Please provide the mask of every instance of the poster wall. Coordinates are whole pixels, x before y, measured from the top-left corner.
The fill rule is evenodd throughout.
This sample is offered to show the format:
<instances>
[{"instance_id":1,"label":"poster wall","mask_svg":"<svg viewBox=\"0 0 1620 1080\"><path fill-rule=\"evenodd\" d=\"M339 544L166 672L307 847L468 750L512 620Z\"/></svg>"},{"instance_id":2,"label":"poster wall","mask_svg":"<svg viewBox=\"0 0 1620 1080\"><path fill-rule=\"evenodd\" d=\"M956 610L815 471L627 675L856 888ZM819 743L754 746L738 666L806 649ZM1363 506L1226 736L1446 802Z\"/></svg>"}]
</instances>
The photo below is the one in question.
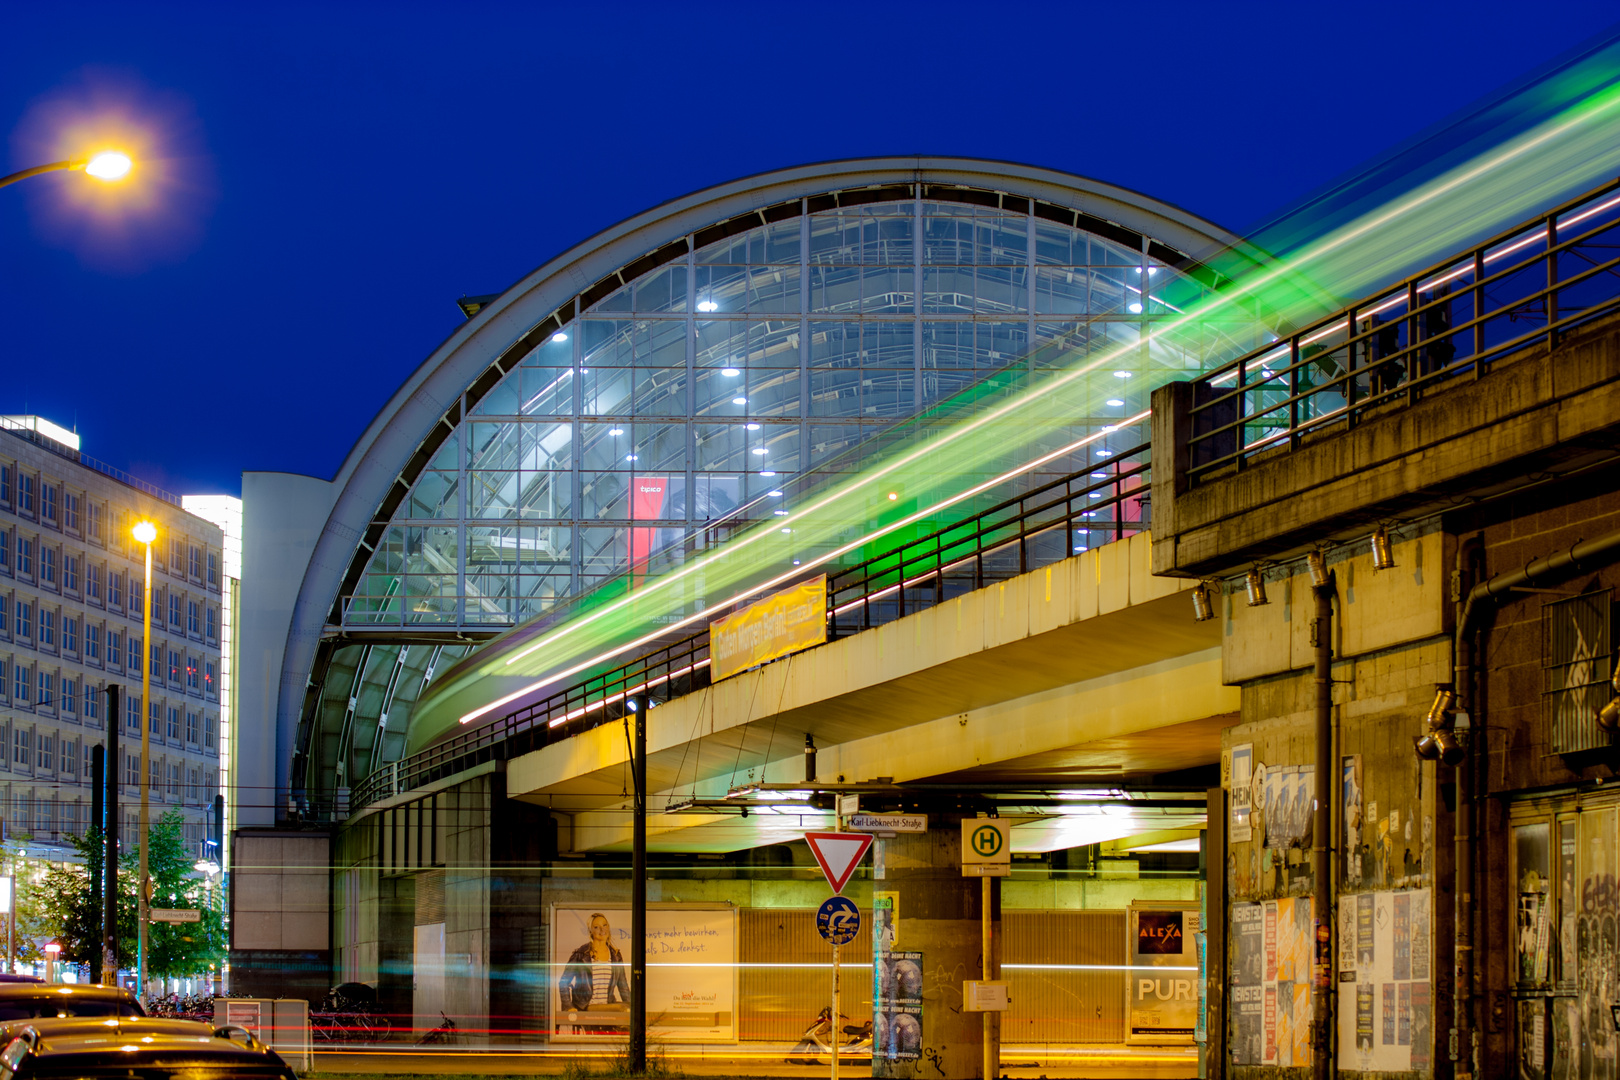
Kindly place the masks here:
<instances>
[{"instance_id":1,"label":"poster wall","mask_svg":"<svg viewBox=\"0 0 1620 1080\"><path fill-rule=\"evenodd\" d=\"M921 1057L923 1046L922 1018L923 953L919 951L878 950L874 967L875 999L873 1034L873 1055L875 1060L914 1061Z\"/></svg>"},{"instance_id":2,"label":"poster wall","mask_svg":"<svg viewBox=\"0 0 1620 1080\"><path fill-rule=\"evenodd\" d=\"M1363 1071L1424 1071L1432 1067L1433 1038L1431 1016L1432 945L1430 891L1420 890L1370 892L1339 898L1338 1016L1340 1069Z\"/></svg>"},{"instance_id":3,"label":"poster wall","mask_svg":"<svg viewBox=\"0 0 1620 1080\"><path fill-rule=\"evenodd\" d=\"M1311 984L1314 943L1312 901L1308 896L1253 903L1232 904L1231 1031L1232 1063L1242 1065L1304 1066L1312 1064L1309 1039L1312 1017Z\"/></svg>"},{"instance_id":4,"label":"poster wall","mask_svg":"<svg viewBox=\"0 0 1620 1080\"><path fill-rule=\"evenodd\" d=\"M1196 910L1133 907L1128 915L1130 969L1126 984L1126 1035L1129 1042L1167 1044L1193 1043L1199 1020L1199 967L1196 939L1200 929L1200 913Z\"/></svg>"},{"instance_id":5,"label":"poster wall","mask_svg":"<svg viewBox=\"0 0 1620 1080\"><path fill-rule=\"evenodd\" d=\"M736 1042L737 956L737 910L730 905L649 905L647 913L647 1024L649 1037L670 1042ZM558 1041L610 1041L628 1038L630 909L624 904L556 905L552 909L550 943L551 1037Z\"/></svg>"}]
</instances>

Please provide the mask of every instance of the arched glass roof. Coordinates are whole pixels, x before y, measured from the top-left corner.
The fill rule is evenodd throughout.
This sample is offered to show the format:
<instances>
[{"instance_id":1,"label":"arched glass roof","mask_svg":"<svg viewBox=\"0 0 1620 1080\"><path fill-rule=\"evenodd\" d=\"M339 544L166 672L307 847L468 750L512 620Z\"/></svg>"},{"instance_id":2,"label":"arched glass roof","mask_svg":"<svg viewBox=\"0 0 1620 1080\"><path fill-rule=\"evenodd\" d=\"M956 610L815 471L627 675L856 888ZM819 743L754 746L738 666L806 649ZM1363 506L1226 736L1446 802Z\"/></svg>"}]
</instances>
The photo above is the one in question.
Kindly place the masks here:
<instances>
[{"instance_id":1,"label":"arched glass roof","mask_svg":"<svg viewBox=\"0 0 1620 1080\"><path fill-rule=\"evenodd\" d=\"M807 195L692 229L605 277L508 342L405 462L354 552L329 618L299 722L294 788L337 789L398 756L412 703L429 675L466 651L462 643L505 631L612 577L681 559L683 538L819 468L858 469L875 435L990 378L1025 388L1056 367L1142 341L1147 329L1213 284L1200 265L1159 240L1085 212L1019 194L917 182ZM1153 386L1248 349L1260 330L1251 319L1139 348L1095 376L1094 406L1050 432L1053 446L1141 415ZM1059 458L1031 480L1079 467ZM1139 431L1119 437L1146 442L1145 422Z\"/></svg>"}]
</instances>

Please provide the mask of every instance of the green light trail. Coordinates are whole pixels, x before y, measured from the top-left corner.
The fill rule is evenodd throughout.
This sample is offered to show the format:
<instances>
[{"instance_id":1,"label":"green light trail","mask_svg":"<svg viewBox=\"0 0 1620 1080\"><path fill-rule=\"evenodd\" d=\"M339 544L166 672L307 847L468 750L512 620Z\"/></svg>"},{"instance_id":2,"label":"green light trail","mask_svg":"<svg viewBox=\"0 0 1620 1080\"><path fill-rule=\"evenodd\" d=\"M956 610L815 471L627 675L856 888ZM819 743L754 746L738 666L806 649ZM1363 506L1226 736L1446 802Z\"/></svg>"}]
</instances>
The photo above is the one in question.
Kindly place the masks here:
<instances>
[{"instance_id":1,"label":"green light trail","mask_svg":"<svg viewBox=\"0 0 1620 1080\"><path fill-rule=\"evenodd\" d=\"M1125 339L1097 351L1078 340L1061 340L1034 353L1027 371L991 377L898 429L897 444L861 473L798 496L787 512L659 576L622 577L581 598L572 618L537 635L521 627L485 645L428 690L414 712L409 737L411 752L454 728L583 674L759 592L794 579L918 523L937 527L969 515L961 504L983 492L1099 443L1146 419L1141 413L1076 440L1072 434L1118 386L1116 369L1157 384L1203 372L1266 342L1243 335L1307 322L1399 275L1523 219L1557 199L1620 172L1620 87L1607 85L1557 115L1271 263L1255 264L1253 251L1235 253L1226 269L1231 282L1213 294L1185 277L1158 285L1142 274L1145 327L1111 324Z\"/></svg>"}]
</instances>

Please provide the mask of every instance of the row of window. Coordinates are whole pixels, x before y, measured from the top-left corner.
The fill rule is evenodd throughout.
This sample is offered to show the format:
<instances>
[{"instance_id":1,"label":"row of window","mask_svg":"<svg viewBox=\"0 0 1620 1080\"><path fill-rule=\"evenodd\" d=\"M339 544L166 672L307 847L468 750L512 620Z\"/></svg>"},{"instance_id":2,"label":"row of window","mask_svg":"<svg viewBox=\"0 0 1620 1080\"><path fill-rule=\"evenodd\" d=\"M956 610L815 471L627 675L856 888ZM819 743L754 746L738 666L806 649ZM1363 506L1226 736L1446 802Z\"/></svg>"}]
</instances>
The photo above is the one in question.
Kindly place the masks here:
<instances>
[{"instance_id":1,"label":"row of window","mask_svg":"<svg viewBox=\"0 0 1620 1080\"><path fill-rule=\"evenodd\" d=\"M39 730L19 722L0 723L0 739L11 744L9 759L0 763L13 773L54 774L68 783L91 784L94 742L88 739L48 730ZM194 804L211 800L218 787L218 771L204 763L166 755L153 755L150 760L150 792L155 796ZM138 789L140 754L138 748L120 750L123 761L119 772L124 786Z\"/></svg>"},{"instance_id":2,"label":"row of window","mask_svg":"<svg viewBox=\"0 0 1620 1080\"><path fill-rule=\"evenodd\" d=\"M8 798L0 794L0 812L10 835L26 834L41 842L54 842L63 834L83 834L91 825L92 802L82 796L67 797L54 793L48 795L17 788ZM185 822L184 833L189 848L198 858L214 857L210 825L205 817ZM138 810L125 807L121 813L123 845L132 849L138 828ZM207 804L211 796L206 795L200 800L169 800Z\"/></svg>"},{"instance_id":3,"label":"row of window","mask_svg":"<svg viewBox=\"0 0 1620 1080\"><path fill-rule=\"evenodd\" d=\"M11 599L0 593L0 640L9 640L15 645L32 647L110 671L126 669L138 675L141 638L116 626L82 618L72 611L48 607L24 596ZM155 641L150 652L151 678L176 690L183 688L196 696L217 697L217 660L198 653L179 642Z\"/></svg>"},{"instance_id":4,"label":"row of window","mask_svg":"<svg viewBox=\"0 0 1620 1080\"><path fill-rule=\"evenodd\" d=\"M54 710L59 718L76 722L80 720L99 726L105 689L79 680L56 669L34 668L13 658L0 658L0 700L8 699L13 707ZM189 706L183 701L175 702L154 698L149 707L149 729L152 736L176 745L187 745L218 755L219 720L215 713ZM126 695L125 729L132 734L140 733L141 697L137 694Z\"/></svg>"},{"instance_id":5,"label":"row of window","mask_svg":"<svg viewBox=\"0 0 1620 1080\"><path fill-rule=\"evenodd\" d=\"M109 512L106 504L12 463L0 463L0 507L45 526L76 535L83 539L133 557L144 557L144 549L128 535L135 519L130 511L113 509L111 530L103 523ZM152 549L154 568L217 590L220 585L220 550L184 535L171 535L166 542L155 543Z\"/></svg>"},{"instance_id":6,"label":"row of window","mask_svg":"<svg viewBox=\"0 0 1620 1080\"><path fill-rule=\"evenodd\" d=\"M0 528L0 574L33 582L46 589L79 597L96 606L124 610L130 618L143 617L144 585L139 574L88 560L73 551L39 543L35 537L18 532L13 543L9 530ZM219 606L207 597L161 585L154 589L154 615L160 623L166 615L169 627L197 638L218 639Z\"/></svg>"}]
</instances>

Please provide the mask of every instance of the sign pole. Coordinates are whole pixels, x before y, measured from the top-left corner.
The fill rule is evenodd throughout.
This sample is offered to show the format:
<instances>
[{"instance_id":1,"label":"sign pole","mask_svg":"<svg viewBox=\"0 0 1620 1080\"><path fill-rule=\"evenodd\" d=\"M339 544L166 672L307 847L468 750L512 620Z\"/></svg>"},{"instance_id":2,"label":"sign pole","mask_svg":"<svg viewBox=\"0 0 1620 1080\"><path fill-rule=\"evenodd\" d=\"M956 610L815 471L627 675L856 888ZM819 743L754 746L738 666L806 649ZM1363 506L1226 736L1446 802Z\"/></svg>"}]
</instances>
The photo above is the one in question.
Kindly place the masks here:
<instances>
[{"instance_id":1,"label":"sign pole","mask_svg":"<svg viewBox=\"0 0 1620 1080\"><path fill-rule=\"evenodd\" d=\"M647 894L646 831L647 794L646 718L650 703L649 695L639 694L632 697L629 704L634 713L634 737L632 751L632 772L634 784L632 831L632 896L630 956L630 1021L628 1037L628 1071L638 1076L646 1072L646 911Z\"/></svg>"},{"instance_id":2,"label":"sign pole","mask_svg":"<svg viewBox=\"0 0 1620 1080\"><path fill-rule=\"evenodd\" d=\"M839 1022L840 1014L840 947L835 940L832 949L833 982L832 999L832 1012L829 1037L831 1045L831 1080L839 1080L839 1056L841 1029Z\"/></svg>"},{"instance_id":3,"label":"sign pole","mask_svg":"<svg viewBox=\"0 0 1620 1080\"><path fill-rule=\"evenodd\" d=\"M984 875L981 879L981 977L986 983L992 979L991 960L991 923L992 877ZM995 1073L994 1063L995 1051L993 1041L992 1012L981 1012L983 1055L983 1080L993 1080Z\"/></svg>"}]
</instances>

